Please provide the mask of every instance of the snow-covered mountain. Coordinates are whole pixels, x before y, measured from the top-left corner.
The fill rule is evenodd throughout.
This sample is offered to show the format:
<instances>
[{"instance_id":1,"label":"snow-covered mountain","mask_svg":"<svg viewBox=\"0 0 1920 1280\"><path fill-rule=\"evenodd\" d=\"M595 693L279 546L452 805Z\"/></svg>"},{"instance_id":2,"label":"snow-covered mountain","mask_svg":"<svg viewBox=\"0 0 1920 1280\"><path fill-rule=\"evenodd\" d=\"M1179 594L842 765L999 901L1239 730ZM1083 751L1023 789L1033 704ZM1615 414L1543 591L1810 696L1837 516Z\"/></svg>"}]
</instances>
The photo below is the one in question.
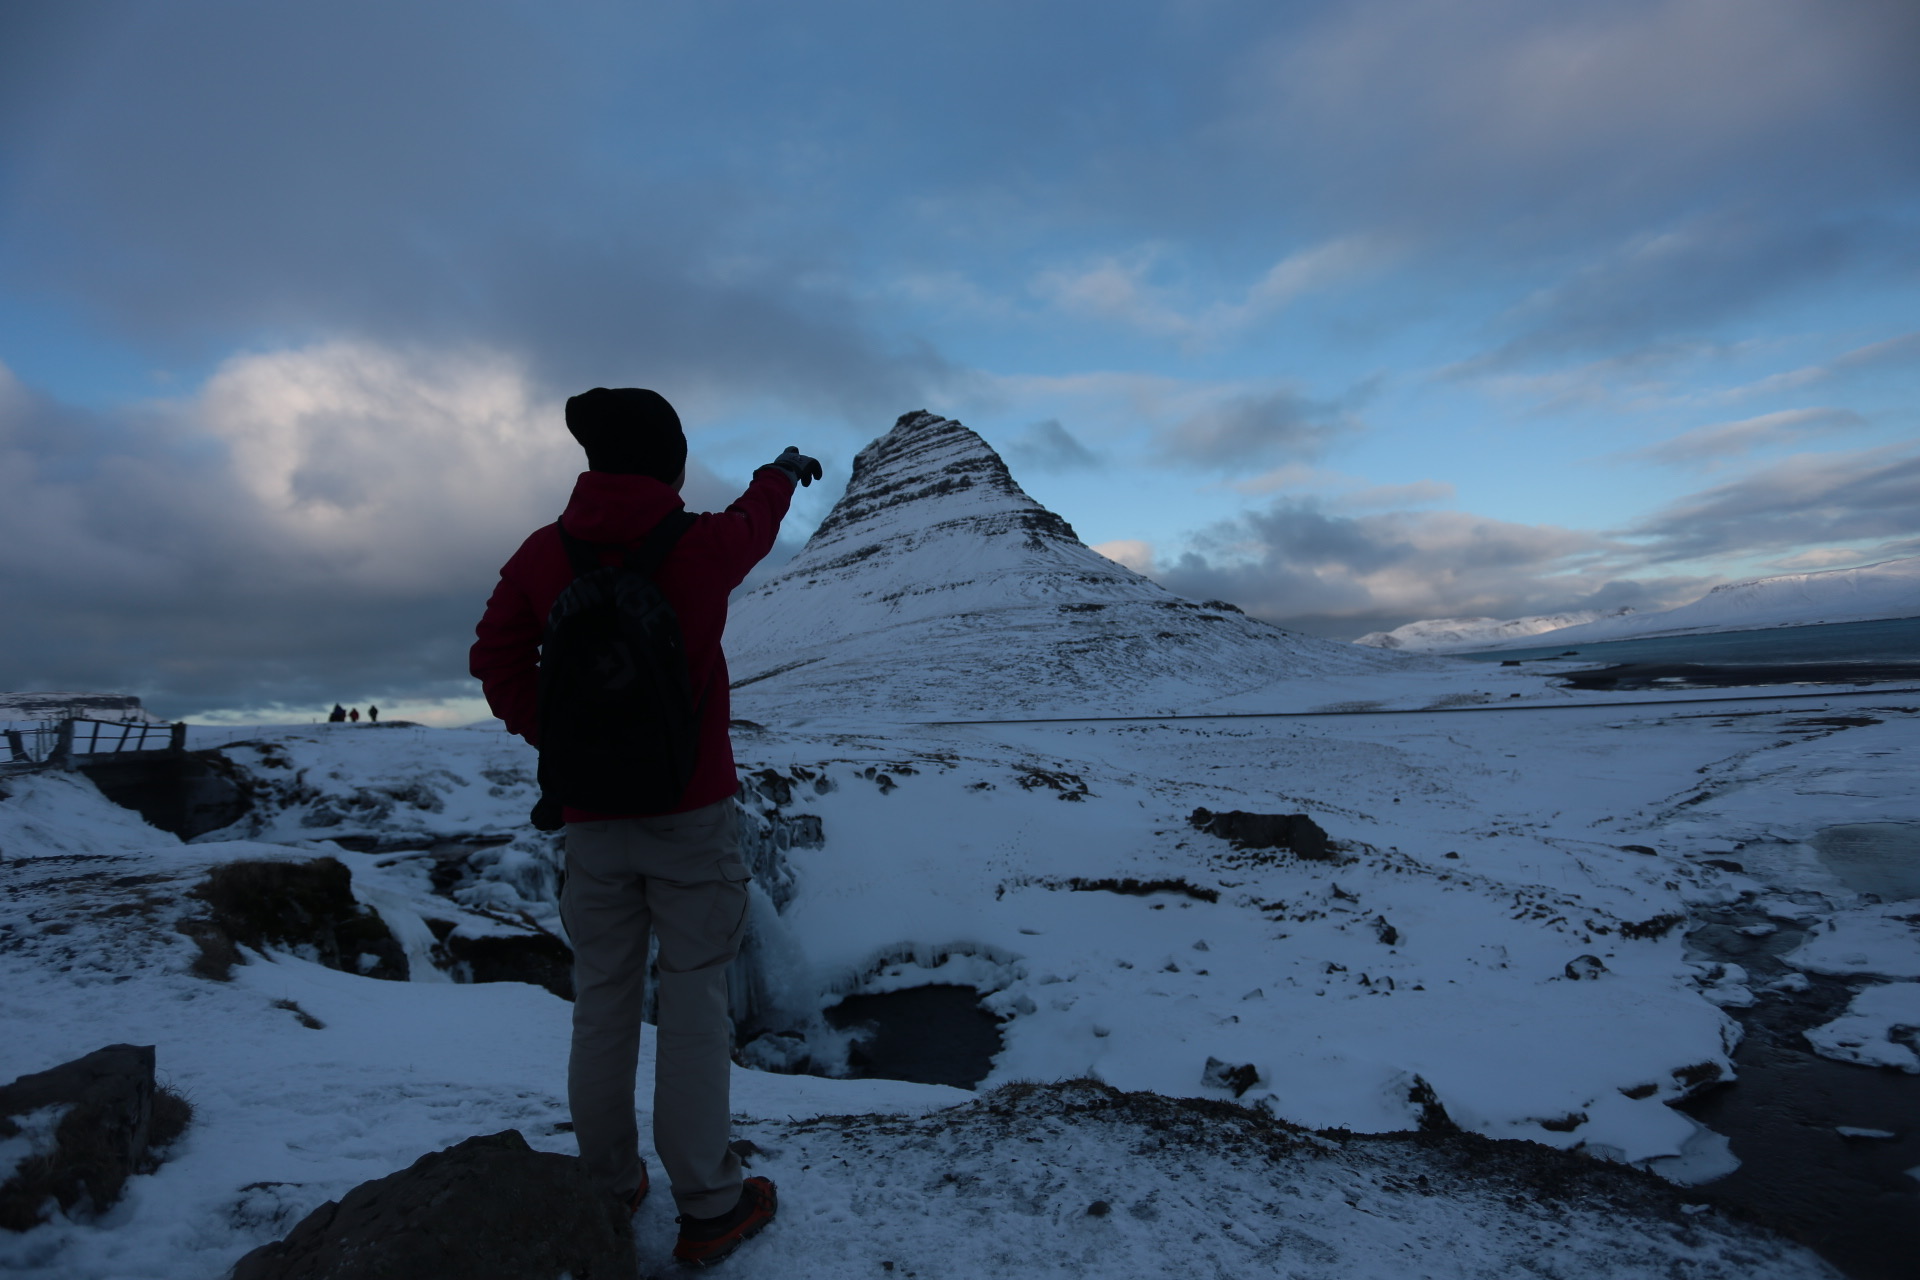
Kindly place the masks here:
<instances>
[{"instance_id":1,"label":"snow-covered mountain","mask_svg":"<svg viewBox=\"0 0 1920 1280\"><path fill-rule=\"evenodd\" d=\"M1914 617L1920 617L1920 556L1846 569L1782 575L1723 584L1697 600L1670 610L1646 612L1627 610L1550 615L1501 622L1489 619L1438 619L1411 623L1390 632L1374 632L1360 638L1354 644L1427 653L1463 652L1532 647L1545 643L1582 643ZM1558 618L1569 620L1554 626L1535 626Z\"/></svg>"},{"instance_id":2,"label":"snow-covered mountain","mask_svg":"<svg viewBox=\"0 0 1920 1280\"><path fill-rule=\"evenodd\" d=\"M749 717L823 711L912 716L1060 711L1141 712L1179 709L1288 678L1348 675L1404 668L1407 660L1293 633L1246 616L1229 603L1189 601L1083 545L1067 522L1026 495L985 440L955 421L923 411L908 414L856 456L846 492L785 571L733 604L727 639L737 704Z\"/></svg>"},{"instance_id":3,"label":"snow-covered mountain","mask_svg":"<svg viewBox=\"0 0 1920 1280\"><path fill-rule=\"evenodd\" d=\"M1629 607L1615 610L1584 610L1503 620L1484 617L1432 619L1409 623L1389 631L1371 632L1356 639L1353 644L1407 652L1438 653L1473 651L1507 641L1522 639L1565 628L1623 616L1634 612Z\"/></svg>"}]
</instances>

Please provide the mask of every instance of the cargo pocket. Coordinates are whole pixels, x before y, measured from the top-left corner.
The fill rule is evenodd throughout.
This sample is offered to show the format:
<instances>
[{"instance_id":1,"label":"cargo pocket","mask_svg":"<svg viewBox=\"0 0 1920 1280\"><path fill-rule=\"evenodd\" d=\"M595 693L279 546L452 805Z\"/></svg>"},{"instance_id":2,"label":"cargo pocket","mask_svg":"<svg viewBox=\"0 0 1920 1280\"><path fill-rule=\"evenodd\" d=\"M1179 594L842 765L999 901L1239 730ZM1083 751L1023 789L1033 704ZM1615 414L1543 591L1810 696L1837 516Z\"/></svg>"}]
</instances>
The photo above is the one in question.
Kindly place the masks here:
<instances>
[{"instance_id":1,"label":"cargo pocket","mask_svg":"<svg viewBox=\"0 0 1920 1280\"><path fill-rule=\"evenodd\" d=\"M714 899L705 930L706 936L725 949L729 961L737 953L746 929L750 896L747 886L751 876L744 862L736 855L728 855L717 864L718 878L713 884Z\"/></svg>"}]
</instances>

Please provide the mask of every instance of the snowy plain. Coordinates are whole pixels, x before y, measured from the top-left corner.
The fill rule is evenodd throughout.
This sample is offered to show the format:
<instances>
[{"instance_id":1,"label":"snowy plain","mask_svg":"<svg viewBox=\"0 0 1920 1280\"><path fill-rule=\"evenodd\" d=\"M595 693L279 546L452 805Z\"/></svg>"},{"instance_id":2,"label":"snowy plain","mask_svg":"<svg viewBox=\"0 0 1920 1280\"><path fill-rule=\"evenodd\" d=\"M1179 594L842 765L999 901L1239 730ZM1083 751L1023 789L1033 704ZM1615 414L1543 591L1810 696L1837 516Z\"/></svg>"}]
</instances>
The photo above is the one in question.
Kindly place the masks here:
<instances>
[{"instance_id":1,"label":"snowy plain","mask_svg":"<svg viewBox=\"0 0 1920 1280\"><path fill-rule=\"evenodd\" d=\"M1739 1009L1785 996L1687 948L1689 914L1741 902L1800 935L1804 969L1858 984L1853 1004L1809 1039L1835 1060L1920 1072L1911 1054L1917 906L1878 901L1821 859L1820 833L1839 824L1920 824L1916 698L1843 688L1731 696L1570 694L1548 663L1513 669L1359 650L1278 631L1211 602L1185 602L1095 556L1021 494L978 438L911 414L870 452L824 533L734 616L735 741L757 881L748 993L757 1027L786 1028L830 1071L846 1045L818 1016L842 996L942 983L972 987L1001 1022L1002 1046L979 1090L736 1068L736 1126L782 1189L782 1217L727 1265L733 1275L1455 1277L1827 1277L1836 1273L1812 1253L1691 1199L1688 1189L1734 1166L1725 1140L1670 1105L1733 1074ZM183 844L61 772L8 779L0 806L0 1079L38 1070L116 1041L156 1044L161 1073L196 1104L195 1124L111 1211L0 1238L0 1270L33 1277L205 1277L284 1232L319 1203L466 1137L514 1126L537 1148L565 1152L567 1003L527 982L467 982L435 952L429 918L473 935L555 930L556 841L530 830L533 753L498 731L328 725L195 733L249 780L254 810L232 828ZM233 859L337 857L409 954L411 982L366 978L284 952L254 954L227 984L191 975L193 944L174 929L206 867ZM1331 837L1330 859L1235 846L1191 823L1197 810L1310 815ZM636 1222L643 1269L663 1270L673 1236L667 1197L656 1194Z\"/></svg>"},{"instance_id":2,"label":"snowy plain","mask_svg":"<svg viewBox=\"0 0 1920 1280\"><path fill-rule=\"evenodd\" d=\"M1438 715L1383 742L1370 717L1194 724L743 732L742 770L802 779L783 809L821 818L823 846L789 851L795 896L771 921L793 1005L926 982L971 984L1006 1018L1004 1051L983 1086L1089 1077L1171 1098L1232 1099L1202 1078L1207 1058L1256 1065L1260 1081L1238 1101L1305 1128L1380 1133L1418 1128L1417 1081L1468 1131L1641 1162L1686 1181L1722 1167L1725 1147L1667 1103L1730 1061L1725 977L1686 957L1679 930L1628 940L1619 929L1748 892L1840 937L1864 907L1807 861L1769 885L1701 864L1735 842L1670 820L1702 766L1736 774L1739 758L1769 752L1768 791L1800 790L1760 827L1784 848L1865 807L1834 789L1836 737L1858 735L1871 768L1912 761L1914 717L1777 744L1808 704L1751 714L1756 706ZM257 957L225 987L187 974L192 945L169 928L199 870L229 858L336 856L403 937L409 914L445 916L416 857L353 852L329 837L412 832L425 839L520 832L528 793L507 778L525 750L499 733L325 727L263 734L312 798L270 815L270 839L179 844L65 775L14 781L0 816L9 888L0 1070L15 1075L118 1040L158 1044L163 1072L200 1110L174 1157L99 1222L56 1223L0 1245L8 1269L34 1276L207 1275L350 1187L474 1133L515 1126L544 1149L564 1151L566 1003L526 983L455 984L425 965L405 984L336 972L290 954ZM1485 1185L1440 1197L1392 1192L1422 1153L1347 1145L1289 1156L1281 1214L1254 1211L1274 1162L1196 1142L1141 1157L1136 1119L1063 1124L1045 1098L1009 1118L949 1087L739 1070L734 1105L787 1197L781 1244L730 1262L740 1275L825 1275L882 1257L920 1275L1254 1273L1279 1275L1528 1274L1549 1237L1590 1257L1589 1275L1646 1275L1686 1256L1698 1275L1828 1275L1807 1254L1716 1230L1715 1217L1608 1216L1593 1205L1509 1207ZM1345 851L1337 864L1236 850L1184 823L1195 805L1313 812ZM1873 985L1831 1031L1834 1056L1897 1065L1904 984ZM533 853L504 846L459 905L545 914ZM1072 890L1071 878L1178 880L1218 897ZM1904 973L1915 949L1910 928L1847 944L1881 957L1866 968ZM655 1264L671 1242L664 1207L651 1206L639 1229ZM1589 953L1609 972L1573 981L1566 964ZM1113 1224L1082 1220L1095 1199L1123 1206ZM917 1120L825 1122L810 1117L891 1115ZM281 1000L325 1024L311 1030Z\"/></svg>"}]
</instances>

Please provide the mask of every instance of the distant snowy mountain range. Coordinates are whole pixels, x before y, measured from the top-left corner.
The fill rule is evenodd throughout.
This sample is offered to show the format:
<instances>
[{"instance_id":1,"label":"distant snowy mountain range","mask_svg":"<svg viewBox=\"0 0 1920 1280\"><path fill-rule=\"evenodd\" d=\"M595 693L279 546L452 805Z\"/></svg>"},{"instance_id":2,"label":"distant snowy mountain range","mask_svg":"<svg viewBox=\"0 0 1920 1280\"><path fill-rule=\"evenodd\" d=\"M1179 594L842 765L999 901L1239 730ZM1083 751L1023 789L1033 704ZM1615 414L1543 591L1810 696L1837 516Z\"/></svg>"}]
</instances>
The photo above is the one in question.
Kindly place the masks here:
<instances>
[{"instance_id":1,"label":"distant snowy mountain range","mask_svg":"<svg viewBox=\"0 0 1920 1280\"><path fill-rule=\"evenodd\" d=\"M1386 649L1423 653L1439 653L1483 649L1505 641L1527 639L1544 633L1634 613L1631 608L1624 607L1614 611L1586 610L1502 620L1484 617L1431 619L1413 622L1392 630L1371 632L1356 639L1355 644Z\"/></svg>"},{"instance_id":2,"label":"distant snowy mountain range","mask_svg":"<svg viewBox=\"0 0 1920 1280\"><path fill-rule=\"evenodd\" d=\"M1356 645L1421 653L1469 652L1567 642L1585 643L1920 616L1920 556L1849 569L1783 575L1720 585L1702 598L1670 610L1641 613L1626 609L1555 614L1508 620L1457 618L1419 621L1388 631L1370 633L1354 641Z\"/></svg>"},{"instance_id":3,"label":"distant snowy mountain range","mask_svg":"<svg viewBox=\"0 0 1920 1280\"><path fill-rule=\"evenodd\" d=\"M958 422L924 411L908 414L856 456L846 493L784 571L733 604L726 642L737 701L748 716L797 711L923 716L931 714L1137 713L1175 710L1290 678L1356 675L1405 668L1407 660L1294 633L1244 615L1231 603L1189 601L1083 545L1067 522L1026 495L988 443Z\"/></svg>"}]
</instances>

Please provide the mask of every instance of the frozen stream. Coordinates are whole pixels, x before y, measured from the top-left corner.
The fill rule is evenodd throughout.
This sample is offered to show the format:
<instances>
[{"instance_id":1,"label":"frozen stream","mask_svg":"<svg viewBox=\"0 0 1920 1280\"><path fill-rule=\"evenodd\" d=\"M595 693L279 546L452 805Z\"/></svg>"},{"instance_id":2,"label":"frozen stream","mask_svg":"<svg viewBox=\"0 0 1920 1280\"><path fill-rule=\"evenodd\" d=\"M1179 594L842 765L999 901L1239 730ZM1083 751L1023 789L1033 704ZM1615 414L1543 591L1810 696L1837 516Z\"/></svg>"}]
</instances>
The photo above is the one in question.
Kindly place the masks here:
<instances>
[{"instance_id":1,"label":"frozen stream","mask_svg":"<svg viewBox=\"0 0 1920 1280\"><path fill-rule=\"evenodd\" d=\"M1887 902L1920 899L1920 823L1874 822L1831 826L1817 833L1811 842L1821 861L1845 886L1861 894L1872 894Z\"/></svg>"}]
</instances>

